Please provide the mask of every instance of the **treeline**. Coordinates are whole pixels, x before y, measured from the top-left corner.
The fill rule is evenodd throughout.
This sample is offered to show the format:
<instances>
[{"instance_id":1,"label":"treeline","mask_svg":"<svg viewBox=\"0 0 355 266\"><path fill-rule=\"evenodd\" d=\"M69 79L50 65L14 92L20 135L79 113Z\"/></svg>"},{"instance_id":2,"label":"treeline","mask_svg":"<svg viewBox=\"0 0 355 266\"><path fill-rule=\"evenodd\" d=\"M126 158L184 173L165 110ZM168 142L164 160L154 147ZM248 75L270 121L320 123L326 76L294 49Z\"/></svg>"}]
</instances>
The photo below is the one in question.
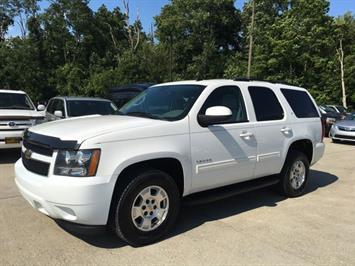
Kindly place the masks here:
<instances>
[{"instance_id":1,"label":"treeline","mask_svg":"<svg viewBox=\"0 0 355 266\"><path fill-rule=\"evenodd\" d=\"M252 7L252 0L246 2L241 10L236 9L233 0L175 0L163 7L160 14L155 17L155 27L149 32L143 32L139 17L129 18L129 3L124 0L124 8L109 10L103 5L96 11L91 10L87 0L51 0L47 10L39 10L39 0L0 0L0 89L24 89L36 100L47 99L55 95L104 95L109 88L132 82L161 82L173 80L215 78L232 78L238 76L246 76L247 72L250 34L253 36L253 46L251 76L263 79L283 80L289 83L302 86L309 89L319 102L340 104L342 100L341 73L341 62L343 62L344 78L348 105L355 106L355 17L349 13L334 19L328 15L329 0L255 0L255 25L251 27ZM7 37L8 29L17 23L22 33L17 37Z\"/></svg>"}]
</instances>

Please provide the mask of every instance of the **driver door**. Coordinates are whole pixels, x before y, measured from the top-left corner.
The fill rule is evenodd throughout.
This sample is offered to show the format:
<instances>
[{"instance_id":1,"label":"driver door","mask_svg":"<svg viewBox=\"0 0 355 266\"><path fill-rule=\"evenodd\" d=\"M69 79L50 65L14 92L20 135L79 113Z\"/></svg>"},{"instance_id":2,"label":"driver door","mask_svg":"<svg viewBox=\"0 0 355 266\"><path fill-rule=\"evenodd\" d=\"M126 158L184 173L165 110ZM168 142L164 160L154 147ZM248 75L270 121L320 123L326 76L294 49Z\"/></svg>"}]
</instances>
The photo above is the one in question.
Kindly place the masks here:
<instances>
[{"instance_id":1,"label":"driver door","mask_svg":"<svg viewBox=\"0 0 355 266\"><path fill-rule=\"evenodd\" d=\"M193 169L192 188L192 192L196 192L221 186L239 182L253 178L256 161L256 154L257 148L253 125L248 120L247 114L242 93L238 86L223 86L217 88L208 96L199 113L200 114L205 114L207 108L215 106L224 106L229 108L232 112L230 119L222 124L216 124L205 127L200 125L193 126L191 130L191 152Z\"/></svg>"}]
</instances>

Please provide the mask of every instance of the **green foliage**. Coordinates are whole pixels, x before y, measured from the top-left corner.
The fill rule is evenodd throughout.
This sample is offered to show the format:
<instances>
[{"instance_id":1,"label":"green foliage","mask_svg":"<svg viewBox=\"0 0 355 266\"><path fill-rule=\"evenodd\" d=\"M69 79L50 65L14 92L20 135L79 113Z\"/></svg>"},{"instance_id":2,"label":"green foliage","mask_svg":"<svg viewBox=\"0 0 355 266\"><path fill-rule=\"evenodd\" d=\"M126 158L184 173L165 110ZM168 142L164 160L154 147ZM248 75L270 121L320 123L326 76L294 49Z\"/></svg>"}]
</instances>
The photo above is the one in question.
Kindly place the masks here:
<instances>
[{"instance_id":1,"label":"green foliage","mask_svg":"<svg viewBox=\"0 0 355 266\"><path fill-rule=\"evenodd\" d=\"M232 55L234 51L240 48L239 39L239 32L241 27L240 18L240 13L234 6L234 0L173 0L171 4L163 7L160 15L155 18L157 29L156 36L165 50L171 52L173 56L172 64L173 74L174 78L179 79L203 78L222 77L224 70L226 56Z\"/></svg>"},{"instance_id":2,"label":"green foliage","mask_svg":"<svg viewBox=\"0 0 355 266\"><path fill-rule=\"evenodd\" d=\"M142 32L141 22L137 20L128 25L126 15L118 7L109 11L104 5L94 12L88 5L89 0L52 0L47 10L39 11L38 0L0 0L0 88L26 90L35 100L46 99L56 95L78 95L103 96L112 87L131 82L163 82L171 80L213 78L245 76L247 71L251 13L251 0L247 1L241 11L235 8L234 0L173 0L161 9L161 13L155 18L156 26L155 38ZM256 0L255 28L252 33L254 41L252 67L252 76L264 79L282 80L308 88L320 103L341 103L340 65L337 51L341 39L343 45L344 55L345 80L349 103L355 106L355 17L349 12L338 18L329 17L329 0ZM8 30L19 18L21 27L21 37L6 37Z\"/></svg>"}]
</instances>

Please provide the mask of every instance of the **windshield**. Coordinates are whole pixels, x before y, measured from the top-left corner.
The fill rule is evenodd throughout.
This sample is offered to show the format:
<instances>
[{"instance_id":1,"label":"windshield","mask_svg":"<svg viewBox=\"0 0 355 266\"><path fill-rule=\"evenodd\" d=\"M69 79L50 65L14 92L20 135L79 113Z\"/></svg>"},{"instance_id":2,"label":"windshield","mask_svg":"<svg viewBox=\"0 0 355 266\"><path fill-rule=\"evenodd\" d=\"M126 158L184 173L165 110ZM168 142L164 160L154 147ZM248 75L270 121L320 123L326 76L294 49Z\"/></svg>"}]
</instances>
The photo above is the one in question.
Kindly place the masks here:
<instances>
[{"instance_id":1,"label":"windshield","mask_svg":"<svg viewBox=\"0 0 355 266\"><path fill-rule=\"evenodd\" d=\"M84 100L68 100L67 103L67 109L68 115L69 117L73 117L91 115L97 114L101 115L105 115L116 114L117 110L117 108L112 102L106 101Z\"/></svg>"},{"instance_id":2,"label":"windshield","mask_svg":"<svg viewBox=\"0 0 355 266\"><path fill-rule=\"evenodd\" d=\"M140 93L140 91L120 91L118 92L112 93L111 96L112 97L111 99L119 108L121 107L130 100L132 99Z\"/></svg>"},{"instance_id":3,"label":"windshield","mask_svg":"<svg viewBox=\"0 0 355 266\"><path fill-rule=\"evenodd\" d=\"M338 109L340 113L346 113L347 109L342 106L337 106L337 110Z\"/></svg>"},{"instance_id":4,"label":"windshield","mask_svg":"<svg viewBox=\"0 0 355 266\"><path fill-rule=\"evenodd\" d=\"M337 112L337 111L334 107L330 106L328 106L326 107L330 109L328 110L331 110L333 112Z\"/></svg>"},{"instance_id":5,"label":"windshield","mask_svg":"<svg viewBox=\"0 0 355 266\"><path fill-rule=\"evenodd\" d=\"M346 116L345 120L355 120L355 114L351 114L347 116Z\"/></svg>"},{"instance_id":6,"label":"windshield","mask_svg":"<svg viewBox=\"0 0 355 266\"><path fill-rule=\"evenodd\" d=\"M29 98L26 94L8 93L0 93L0 109L9 109L28 110L34 110L34 106Z\"/></svg>"},{"instance_id":7,"label":"windshield","mask_svg":"<svg viewBox=\"0 0 355 266\"><path fill-rule=\"evenodd\" d=\"M176 121L185 117L205 87L201 85L169 85L163 86L151 87L141 93L126 104L119 110L122 115L131 115L172 121Z\"/></svg>"},{"instance_id":8,"label":"windshield","mask_svg":"<svg viewBox=\"0 0 355 266\"><path fill-rule=\"evenodd\" d=\"M326 112L334 112L335 110L329 107L325 106L322 106L321 104L320 108Z\"/></svg>"}]
</instances>

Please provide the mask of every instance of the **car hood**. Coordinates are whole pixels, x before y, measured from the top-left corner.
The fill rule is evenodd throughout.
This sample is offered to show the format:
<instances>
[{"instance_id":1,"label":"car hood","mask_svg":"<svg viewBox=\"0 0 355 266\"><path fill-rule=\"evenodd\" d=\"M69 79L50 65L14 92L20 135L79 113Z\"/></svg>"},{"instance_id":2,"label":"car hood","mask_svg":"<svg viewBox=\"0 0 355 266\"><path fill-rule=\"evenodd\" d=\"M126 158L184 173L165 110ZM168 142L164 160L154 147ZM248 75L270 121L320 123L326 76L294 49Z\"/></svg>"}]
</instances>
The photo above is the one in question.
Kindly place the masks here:
<instances>
[{"instance_id":1,"label":"car hood","mask_svg":"<svg viewBox=\"0 0 355 266\"><path fill-rule=\"evenodd\" d=\"M0 119L29 119L33 118L42 117L43 115L43 114L35 110L24 110L6 109L0 109Z\"/></svg>"},{"instance_id":2,"label":"car hood","mask_svg":"<svg viewBox=\"0 0 355 266\"><path fill-rule=\"evenodd\" d=\"M81 143L87 139L117 131L119 132L130 129L137 129L141 130L146 127L158 126L170 122L164 121L130 116L108 115L106 116L94 115L76 118L65 119L42 124L31 128L30 131L38 134L60 138L62 140L74 140Z\"/></svg>"},{"instance_id":3,"label":"car hood","mask_svg":"<svg viewBox=\"0 0 355 266\"><path fill-rule=\"evenodd\" d=\"M336 124L337 126L350 127L355 127L355 120L339 120L341 121L337 121Z\"/></svg>"}]
</instances>

